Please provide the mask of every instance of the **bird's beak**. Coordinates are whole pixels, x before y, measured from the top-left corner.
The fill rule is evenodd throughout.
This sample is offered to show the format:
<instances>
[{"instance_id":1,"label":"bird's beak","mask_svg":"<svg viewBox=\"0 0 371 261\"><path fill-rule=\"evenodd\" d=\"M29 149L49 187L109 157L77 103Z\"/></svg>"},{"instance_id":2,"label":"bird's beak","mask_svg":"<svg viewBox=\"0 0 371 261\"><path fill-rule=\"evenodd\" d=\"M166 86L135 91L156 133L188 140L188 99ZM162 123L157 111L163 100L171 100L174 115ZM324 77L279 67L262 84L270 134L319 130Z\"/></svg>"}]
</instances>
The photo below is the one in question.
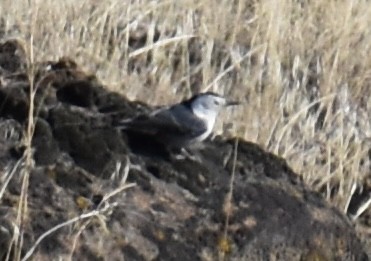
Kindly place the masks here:
<instances>
[{"instance_id":1,"label":"bird's beak","mask_svg":"<svg viewBox=\"0 0 371 261\"><path fill-rule=\"evenodd\" d=\"M241 105L241 102L233 101L226 101L225 106L227 107L232 106Z\"/></svg>"}]
</instances>

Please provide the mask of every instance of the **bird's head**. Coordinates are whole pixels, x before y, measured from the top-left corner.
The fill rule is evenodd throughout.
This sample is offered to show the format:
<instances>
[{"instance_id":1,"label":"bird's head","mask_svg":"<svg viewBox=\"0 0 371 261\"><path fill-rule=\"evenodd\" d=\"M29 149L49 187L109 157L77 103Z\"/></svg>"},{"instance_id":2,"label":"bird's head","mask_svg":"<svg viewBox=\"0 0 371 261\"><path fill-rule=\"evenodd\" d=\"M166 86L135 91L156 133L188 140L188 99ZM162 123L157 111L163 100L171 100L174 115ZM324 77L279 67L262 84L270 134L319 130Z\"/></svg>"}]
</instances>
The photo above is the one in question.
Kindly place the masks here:
<instances>
[{"instance_id":1,"label":"bird's head","mask_svg":"<svg viewBox=\"0 0 371 261\"><path fill-rule=\"evenodd\" d=\"M228 101L226 98L218 94L211 92L205 92L207 93L203 93L196 95L189 100L189 104L192 110L195 115L201 118L207 119L211 119L215 120L216 117L222 108L226 106L236 105L240 103Z\"/></svg>"}]
</instances>

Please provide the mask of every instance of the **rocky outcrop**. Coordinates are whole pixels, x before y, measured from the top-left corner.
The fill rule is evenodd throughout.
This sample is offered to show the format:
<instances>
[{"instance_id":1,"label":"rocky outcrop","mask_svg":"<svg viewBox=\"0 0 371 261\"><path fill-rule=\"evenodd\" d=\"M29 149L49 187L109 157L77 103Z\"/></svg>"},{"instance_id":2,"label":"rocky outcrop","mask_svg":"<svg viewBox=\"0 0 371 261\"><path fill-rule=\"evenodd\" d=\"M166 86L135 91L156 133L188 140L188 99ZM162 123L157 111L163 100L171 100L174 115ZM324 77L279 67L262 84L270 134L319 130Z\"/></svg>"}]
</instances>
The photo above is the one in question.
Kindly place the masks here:
<instances>
[{"instance_id":1,"label":"rocky outcrop","mask_svg":"<svg viewBox=\"0 0 371 261\"><path fill-rule=\"evenodd\" d=\"M28 209L21 229L23 233L22 257L38 260L64 259L83 260L306 260L369 260L350 223L337 209L330 206L317 194L308 189L298 175L293 172L284 160L263 150L259 146L242 140L217 138L192 151L193 157L181 157L152 142L150 138L131 133L120 132L110 127L112 120L131 117L140 112L148 110L145 104L132 102L117 94L107 91L93 75L87 75L70 59L62 59L56 62L47 62L36 66L34 79L35 95L35 128L32 142L34 165L30 173L28 191ZM4 188L0 198L0 257L4 260L10 248L14 250L13 241L24 168L22 137L28 121L30 79L21 45L15 41L4 43L0 49L1 64L0 111L0 162L3 170L0 174L0 188ZM64 226L55 227L67 221L72 221ZM229 193L232 179L233 193ZM56 229L45 235L52 227Z\"/></svg>"}]
</instances>

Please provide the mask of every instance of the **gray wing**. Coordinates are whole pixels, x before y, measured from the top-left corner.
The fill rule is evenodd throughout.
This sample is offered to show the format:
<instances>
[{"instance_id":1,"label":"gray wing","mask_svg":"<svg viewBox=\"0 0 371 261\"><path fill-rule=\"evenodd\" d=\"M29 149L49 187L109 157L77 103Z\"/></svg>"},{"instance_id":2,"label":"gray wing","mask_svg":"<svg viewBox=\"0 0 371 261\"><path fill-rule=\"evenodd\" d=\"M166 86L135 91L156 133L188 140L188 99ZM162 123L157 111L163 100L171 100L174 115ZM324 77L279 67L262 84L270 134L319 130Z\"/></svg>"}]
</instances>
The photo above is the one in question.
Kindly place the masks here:
<instances>
[{"instance_id":1,"label":"gray wing","mask_svg":"<svg viewBox=\"0 0 371 261\"><path fill-rule=\"evenodd\" d=\"M188 109L181 105L174 105L174 106L157 110L150 114L146 115L141 115L131 120L124 121L117 125L118 128L138 131L150 135L158 135L165 136L169 134L176 136L186 136L189 138L193 138L198 136L202 134L207 130L207 126L205 125L203 121L195 117Z\"/></svg>"}]
</instances>

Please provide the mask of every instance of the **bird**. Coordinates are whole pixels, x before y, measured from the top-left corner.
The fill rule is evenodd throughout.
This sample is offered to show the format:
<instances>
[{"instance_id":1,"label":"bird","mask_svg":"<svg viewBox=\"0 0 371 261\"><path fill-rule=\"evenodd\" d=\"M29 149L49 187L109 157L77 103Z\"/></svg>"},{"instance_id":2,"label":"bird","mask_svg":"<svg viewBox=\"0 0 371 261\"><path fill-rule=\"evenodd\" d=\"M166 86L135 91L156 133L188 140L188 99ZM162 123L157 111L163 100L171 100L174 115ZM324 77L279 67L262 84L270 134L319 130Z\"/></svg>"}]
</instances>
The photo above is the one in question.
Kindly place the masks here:
<instances>
[{"instance_id":1,"label":"bird","mask_svg":"<svg viewBox=\"0 0 371 261\"><path fill-rule=\"evenodd\" d=\"M149 113L140 115L136 117L119 121L113 124L116 129L130 131L140 133L149 137L153 137L157 141L169 147L178 148L184 148L203 141L211 134L220 111L224 107L241 104L239 102L233 101L228 101L225 97L213 92L206 92L197 94L190 98L169 106L163 106Z\"/></svg>"}]
</instances>

